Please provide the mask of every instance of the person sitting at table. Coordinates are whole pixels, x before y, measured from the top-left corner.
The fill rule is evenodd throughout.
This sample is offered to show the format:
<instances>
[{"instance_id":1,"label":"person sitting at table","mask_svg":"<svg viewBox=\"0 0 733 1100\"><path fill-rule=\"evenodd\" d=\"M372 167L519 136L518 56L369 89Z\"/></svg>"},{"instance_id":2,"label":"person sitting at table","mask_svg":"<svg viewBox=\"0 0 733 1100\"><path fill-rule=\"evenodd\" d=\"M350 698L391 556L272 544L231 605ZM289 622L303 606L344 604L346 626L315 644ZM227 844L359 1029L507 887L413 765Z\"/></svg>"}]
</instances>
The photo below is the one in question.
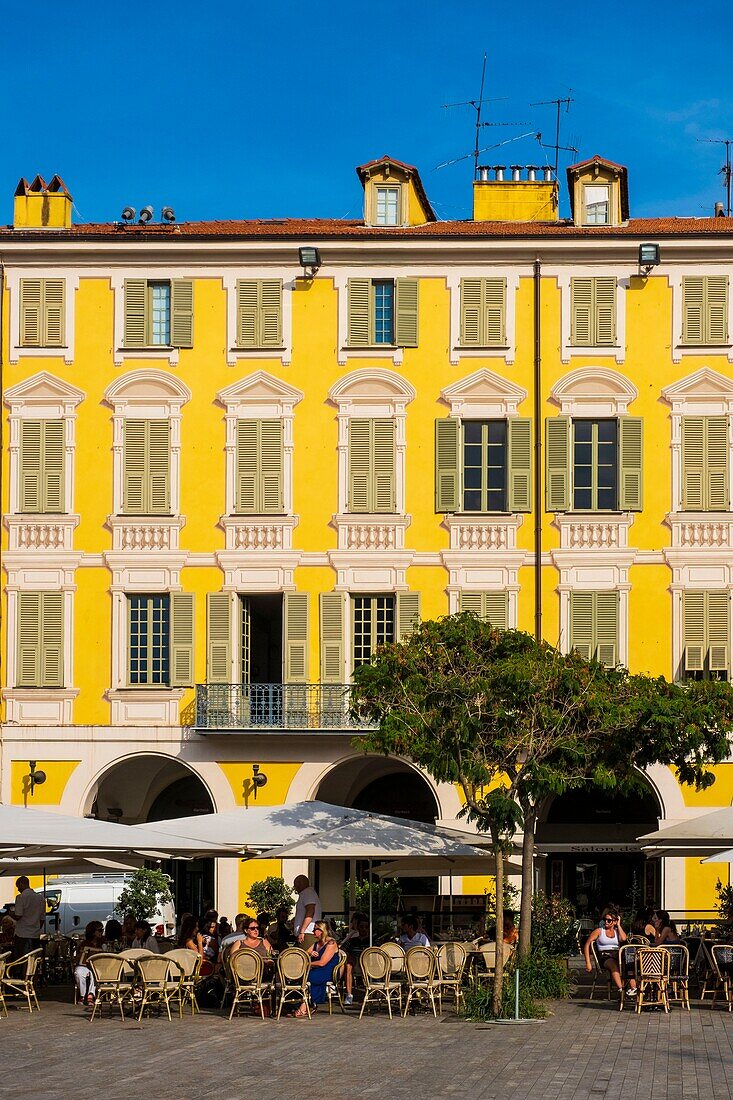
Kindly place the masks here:
<instances>
[{"instance_id":1,"label":"person sitting at table","mask_svg":"<svg viewBox=\"0 0 733 1100\"><path fill-rule=\"evenodd\" d=\"M503 943L512 947L516 947L519 938L518 931L515 924L515 913L511 910L506 910L503 917Z\"/></svg>"},{"instance_id":2,"label":"person sitting at table","mask_svg":"<svg viewBox=\"0 0 733 1100\"><path fill-rule=\"evenodd\" d=\"M74 975L79 993L81 1003L86 1006L94 1004L96 990L93 973L87 964L90 956L103 950L103 924L98 921L92 921L87 924L83 941L78 945L75 957L75 964Z\"/></svg>"},{"instance_id":3,"label":"person sitting at table","mask_svg":"<svg viewBox=\"0 0 733 1100\"><path fill-rule=\"evenodd\" d=\"M398 941L405 951L415 946L430 947L430 940L424 932L418 931L418 922L415 916L408 914L403 918L402 925L402 932L399 936Z\"/></svg>"},{"instance_id":4,"label":"person sitting at table","mask_svg":"<svg viewBox=\"0 0 733 1100\"><path fill-rule=\"evenodd\" d=\"M611 909L603 919L603 928L597 927L589 935L584 946L584 952L587 972L592 973L593 967L590 956L591 944L596 943L596 947L602 966L610 973L612 981L620 992L623 987L623 978L620 971L619 953L621 945L629 939L622 927L619 913ZM630 978L628 995L633 998L637 993L636 983L635 979Z\"/></svg>"},{"instance_id":5,"label":"person sitting at table","mask_svg":"<svg viewBox=\"0 0 733 1100\"><path fill-rule=\"evenodd\" d=\"M668 912L663 910L659 910L656 915L655 923L655 933L654 946L657 947L673 944L678 944L682 942L677 930L675 923L672 921Z\"/></svg>"},{"instance_id":6,"label":"person sitting at table","mask_svg":"<svg viewBox=\"0 0 733 1100\"><path fill-rule=\"evenodd\" d=\"M233 944L242 938L244 931L244 926L245 922L248 918L246 913L238 913L235 917L235 928L219 941L219 962L221 962L223 954L228 950L231 950Z\"/></svg>"},{"instance_id":7,"label":"person sitting at table","mask_svg":"<svg viewBox=\"0 0 733 1100\"><path fill-rule=\"evenodd\" d=\"M342 950L346 953L345 974L345 983L346 989L345 1004L349 1005L353 1004L353 985L355 970L358 965L362 952L370 946L369 922L367 916L362 913L355 913L352 922L353 926L340 945Z\"/></svg>"},{"instance_id":8,"label":"person sitting at table","mask_svg":"<svg viewBox=\"0 0 733 1100\"><path fill-rule=\"evenodd\" d=\"M11 948L15 934L15 927L16 923L12 916L6 914L0 923L0 954Z\"/></svg>"},{"instance_id":9,"label":"person sitting at table","mask_svg":"<svg viewBox=\"0 0 733 1100\"><path fill-rule=\"evenodd\" d=\"M318 921L314 923L313 933L315 941L308 952L311 958L311 968L309 974L310 993L314 1008L327 1001L326 985L332 979L333 971L338 962L339 956L338 944L331 934L326 921ZM308 1015L307 1006L303 1002L293 1014L295 1018L302 1019Z\"/></svg>"},{"instance_id":10,"label":"person sitting at table","mask_svg":"<svg viewBox=\"0 0 733 1100\"><path fill-rule=\"evenodd\" d=\"M218 923L218 936L220 944L224 938L232 933L233 929L228 920L225 916L220 916Z\"/></svg>"},{"instance_id":11,"label":"person sitting at table","mask_svg":"<svg viewBox=\"0 0 733 1100\"><path fill-rule=\"evenodd\" d=\"M103 940L106 947L111 950L116 950L116 945L120 944L122 933L122 925L118 920L111 918L104 927Z\"/></svg>"},{"instance_id":12,"label":"person sitting at table","mask_svg":"<svg viewBox=\"0 0 733 1100\"><path fill-rule=\"evenodd\" d=\"M137 922L134 913L128 911L123 918L122 931L120 941L122 945L123 949L131 948L136 935L136 928Z\"/></svg>"},{"instance_id":13,"label":"person sitting at table","mask_svg":"<svg viewBox=\"0 0 733 1100\"><path fill-rule=\"evenodd\" d=\"M198 952L197 938L198 922L195 916L189 913L184 916L180 926L177 944L177 948L184 948Z\"/></svg>"},{"instance_id":14,"label":"person sitting at table","mask_svg":"<svg viewBox=\"0 0 733 1100\"><path fill-rule=\"evenodd\" d=\"M272 922L272 915L266 912L262 912L257 915L256 919L259 927L261 938L265 938L269 927Z\"/></svg>"},{"instance_id":15,"label":"person sitting at table","mask_svg":"<svg viewBox=\"0 0 733 1100\"><path fill-rule=\"evenodd\" d=\"M272 948L268 940L260 936L260 927L256 917L246 916L243 922L243 933L232 945L232 954L244 947L254 951L262 957L264 961L269 961L272 953Z\"/></svg>"},{"instance_id":16,"label":"person sitting at table","mask_svg":"<svg viewBox=\"0 0 733 1100\"><path fill-rule=\"evenodd\" d=\"M647 907L637 912L636 917L631 927L631 933L636 936L641 937L646 937L650 945L654 945L656 930L653 920L655 914L653 909Z\"/></svg>"},{"instance_id":17,"label":"person sitting at table","mask_svg":"<svg viewBox=\"0 0 733 1100\"><path fill-rule=\"evenodd\" d=\"M293 936L292 930L289 924L289 911L287 907L283 906L276 910L275 916L275 920L268 928L266 932L266 937L274 949L281 951L287 948Z\"/></svg>"},{"instance_id":18,"label":"person sitting at table","mask_svg":"<svg viewBox=\"0 0 733 1100\"><path fill-rule=\"evenodd\" d=\"M219 951L218 928L218 920L213 916L207 916L196 935L197 949L202 958L201 976L205 977L213 973L217 963Z\"/></svg>"},{"instance_id":19,"label":"person sitting at table","mask_svg":"<svg viewBox=\"0 0 733 1100\"><path fill-rule=\"evenodd\" d=\"M147 921L141 920L136 922L135 937L131 946L135 949L141 949L151 953L159 954L160 950L157 941L153 935L151 926Z\"/></svg>"}]
</instances>

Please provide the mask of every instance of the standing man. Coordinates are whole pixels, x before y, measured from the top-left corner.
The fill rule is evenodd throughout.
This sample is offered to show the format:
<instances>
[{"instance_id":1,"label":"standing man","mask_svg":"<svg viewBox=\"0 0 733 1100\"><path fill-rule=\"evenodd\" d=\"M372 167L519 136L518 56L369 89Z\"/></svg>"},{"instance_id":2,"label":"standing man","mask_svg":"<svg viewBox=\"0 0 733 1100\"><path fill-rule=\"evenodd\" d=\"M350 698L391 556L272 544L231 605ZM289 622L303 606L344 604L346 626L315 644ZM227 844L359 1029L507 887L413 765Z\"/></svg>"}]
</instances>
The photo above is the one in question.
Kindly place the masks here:
<instances>
[{"instance_id":1,"label":"standing man","mask_svg":"<svg viewBox=\"0 0 733 1100\"><path fill-rule=\"evenodd\" d=\"M12 950L14 960L42 946L40 938L45 916L45 904L44 897L31 889L28 877L22 876L17 879L16 884L18 895L15 900L14 909L16 924Z\"/></svg>"},{"instance_id":2,"label":"standing man","mask_svg":"<svg viewBox=\"0 0 733 1100\"><path fill-rule=\"evenodd\" d=\"M320 900L316 891L310 886L308 877L300 874L294 881L294 888L298 896L293 925L293 929L298 945L307 950L315 943L314 924L322 919L322 909Z\"/></svg>"}]
</instances>

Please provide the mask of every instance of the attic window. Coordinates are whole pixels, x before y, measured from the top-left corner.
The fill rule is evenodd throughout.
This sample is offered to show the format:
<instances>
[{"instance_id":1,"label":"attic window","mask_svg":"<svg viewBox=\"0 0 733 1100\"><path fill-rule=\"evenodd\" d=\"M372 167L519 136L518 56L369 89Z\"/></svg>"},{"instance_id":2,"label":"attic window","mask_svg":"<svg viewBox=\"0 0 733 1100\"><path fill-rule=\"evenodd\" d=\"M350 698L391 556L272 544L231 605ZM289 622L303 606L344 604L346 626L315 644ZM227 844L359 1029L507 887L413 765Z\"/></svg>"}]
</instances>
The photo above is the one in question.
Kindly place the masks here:
<instances>
[{"instance_id":1,"label":"attic window","mask_svg":"<svg viewBox=\"0 0 733 1100\"><path fill-rule=\"evenodd\" d=\"M378 185L376 189L376 226L396 226L400 224L401 187L397 185L384 186Z\"/></svg>"},{"instance_id":2,"label":"attic window","mask_svg":"<svg viewBox=\"0 0 733 1100\"><path fill-rule=\"evenodd\" d=\"M584 197L585 225L610 225L609 185L584 185Z\"/></svg>"}]
</instances>

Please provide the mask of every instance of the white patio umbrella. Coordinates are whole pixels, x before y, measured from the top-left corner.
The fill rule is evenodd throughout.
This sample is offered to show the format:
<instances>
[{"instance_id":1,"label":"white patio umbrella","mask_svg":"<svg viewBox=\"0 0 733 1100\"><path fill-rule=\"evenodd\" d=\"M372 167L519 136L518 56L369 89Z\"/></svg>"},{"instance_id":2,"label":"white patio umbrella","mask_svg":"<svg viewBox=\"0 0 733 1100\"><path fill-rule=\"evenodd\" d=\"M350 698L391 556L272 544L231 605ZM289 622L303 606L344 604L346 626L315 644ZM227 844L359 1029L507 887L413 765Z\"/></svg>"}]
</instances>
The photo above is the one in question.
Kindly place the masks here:
<instances>
[{"instance_id":1,"label":"white patio umbrella","mask_svg":"<svg viewBox=\"0 0 733 1100\"><path fill-rule=\"evenodd\" d=\"M485 853L480 857L473 856L449 858L443 856L406 858L382 863L374 869L374 874L381 879L391 877L458 876L493 876L496 872L495 858ZM521 865L504 860L504 873L515 874L521 873Z\"/></svg>"},{"instance_id":2,"label":"white patio umbrella","mask_svg":"<svg viewBox=\"0 0 733 1100\"><path fill-rule=\"evenodd\" d=\"M733 864L733 848L725 850L709 856L701 861L704 863L729 863Z\"/></svg>"},{"instance_id":3,"label":"white patio umbrella","mask_svg":"<svg viewBox=\"0 0 733 1100\"><path fill-rule=\"evenodd\" d=\"M710 813L694 817L669 827L646 834L639 838L639 843L646 854L650 856L705 856L714 855L733 846L733 805Z\"/></svg>"},{"instance_id":4,"label":"white patio umbrella","mask_svg":"<svg viewBox=\"0 0 733 1100\"><path fill-rule=\"evenodd\" d=\"M12 858L0 857L0 877L8 878L39 875L51 876L120 874L133 871L145 865L145 858L128 855L123 861L101 858L83 857L56 858L52 857Z\"/></svg>"}]
</instances>

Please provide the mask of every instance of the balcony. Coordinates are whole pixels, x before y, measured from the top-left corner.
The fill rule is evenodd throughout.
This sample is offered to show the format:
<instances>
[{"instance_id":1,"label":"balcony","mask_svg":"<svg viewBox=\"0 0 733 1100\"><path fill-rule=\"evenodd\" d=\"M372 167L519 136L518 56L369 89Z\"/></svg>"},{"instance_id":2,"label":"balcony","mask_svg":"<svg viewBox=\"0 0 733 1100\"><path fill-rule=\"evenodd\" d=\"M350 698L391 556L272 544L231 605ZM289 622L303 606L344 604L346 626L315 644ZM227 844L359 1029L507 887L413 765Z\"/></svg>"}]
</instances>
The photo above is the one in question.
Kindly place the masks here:
<instances>
[{"instance_id":1,"label":"balcony","mask_svg":"<svg viewBox=\"0 0 733 1100\"><path fill-rule=\"evenodd\" d=\"M349 714L350 685L314 684L198 684L196 688L194 729L201 734L220 733L228 734L254 731L293 732L298 731L355 732L371 728L370 724Z\"/></svg>"}]
</instances>

